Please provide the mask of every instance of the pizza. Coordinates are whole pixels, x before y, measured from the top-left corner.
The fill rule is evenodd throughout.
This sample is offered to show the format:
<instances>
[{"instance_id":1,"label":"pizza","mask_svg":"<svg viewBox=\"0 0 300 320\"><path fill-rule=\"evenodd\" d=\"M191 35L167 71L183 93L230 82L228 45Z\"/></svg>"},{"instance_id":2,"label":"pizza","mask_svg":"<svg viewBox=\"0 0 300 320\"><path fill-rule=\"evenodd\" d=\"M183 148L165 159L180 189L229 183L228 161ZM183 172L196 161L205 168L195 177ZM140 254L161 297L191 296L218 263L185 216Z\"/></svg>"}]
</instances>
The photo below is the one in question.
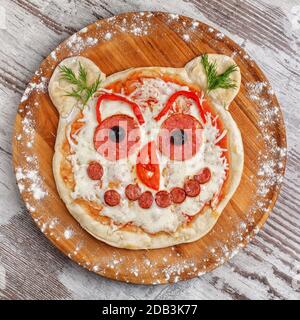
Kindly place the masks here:
<instances>
[{"instance_id":1,"label":"pizza","mask_svg":"<svg viewBox=\"0 0 300 320\"><path fill-rule=\"evenodd\" d=\"M228 108L239 90L241 77L239 68L229 56L215 54L205 54L194 59L182 68L156 67L133 68L106 76L94 62L87 58L79 56L65 59L55 69L49 83L49 96L60 114L53 160L53 171L58 192L69 211L85 230L98 239L116 247L131 249L147 249L160 248L198 240L211 230L239 185L243 169L243 146L240 132Z\"/></svg>"}]
</instances>

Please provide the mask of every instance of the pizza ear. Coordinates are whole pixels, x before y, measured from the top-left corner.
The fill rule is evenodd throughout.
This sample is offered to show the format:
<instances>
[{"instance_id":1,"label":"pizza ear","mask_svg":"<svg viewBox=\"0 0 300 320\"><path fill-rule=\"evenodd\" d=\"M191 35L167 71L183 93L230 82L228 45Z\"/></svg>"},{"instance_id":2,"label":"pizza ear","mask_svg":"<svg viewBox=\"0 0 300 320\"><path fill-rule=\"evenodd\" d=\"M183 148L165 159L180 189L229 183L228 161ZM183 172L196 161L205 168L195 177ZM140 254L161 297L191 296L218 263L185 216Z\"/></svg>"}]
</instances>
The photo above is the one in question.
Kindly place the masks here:
<instances>
[{"instance_id":1,"label":"pizza ear","mask_svg":"<svg viewBox=\"0 0 300 320\"><path fill-rule=\"evenodd\" d=\"M73 71L76 76L78 76L80 64L86 70L87 74L87 84L90 85L95 82L100 74L100 80L105 80L105 75L98 67L94 62L87 58L79 56L67 58L60 62L54 71L50 80L48 89L50 97L52 101L59 113L61 117L66 117L70 114L74 107L79 104L78 100L74 97L66 95L68 92L72 92L73 89L76 89L76 85L72 84L69 82L61 78L61 74L60 67L65 66L69 68Z\"/></svg>"},{"instance_id":2,"label":"pizza ear","mask_svg":"<svg viewBox=\"0 0 300 320\"><path fill-rule=\"evenodd\" d=\"M215 101L221 105L228 107L231 102L235 97L239 91L241 80L241 75L240 70L232 58L228 56L219 54L208 54L208 61L211 63L215 62L216 66L217 74L221 74L231 65L235 65L237 66L236 71L232 72L229 76L230 79L235 82L236 86L235 88L227 88L229 89L218 88L210 91L208 95ZM191 81L199 85L202 90L207 91L207 77L203 66L201 62L201 56L195 58L185 65L185 69Z\"/></svg>"}]
</instances>

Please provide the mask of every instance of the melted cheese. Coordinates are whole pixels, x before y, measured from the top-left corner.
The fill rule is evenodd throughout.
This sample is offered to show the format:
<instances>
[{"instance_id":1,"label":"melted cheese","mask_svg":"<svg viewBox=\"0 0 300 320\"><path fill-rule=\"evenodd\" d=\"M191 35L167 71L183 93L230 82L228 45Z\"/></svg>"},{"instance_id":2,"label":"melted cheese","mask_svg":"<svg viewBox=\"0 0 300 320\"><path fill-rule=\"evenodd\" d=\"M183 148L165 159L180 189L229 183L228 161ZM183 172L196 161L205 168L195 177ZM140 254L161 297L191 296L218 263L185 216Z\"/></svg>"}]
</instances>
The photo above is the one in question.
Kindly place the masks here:
<instances>
[{"instance_id":1,"label":"melted cheese","mask_svg":"<svg viewBox=\"0 0 300 320\"><path fill-rule=\"evenodd\" d=\"M75 183L75 188L72 194L73 199L81 198L101 204L103 208L100 214L109 217L117 224L131 223L142 228L149 233L155 233L161 231L174 232L185 219L183 214L194 215L200 211L203 206L217 195L226 177L226 160L222 155L222 149L214 143L221 134L213 123L209 114L206 118L203 133L203 143L198 153L192 158L186 161L172 161L158 152L159 161L161 172L167 172L166 176L161 174L161 183L160 188L169 190L176 186L183 186L184 178L193 176L203 167L211 168L212 176L209 182L201 186L201 194L194 198L188 198L181 204L177 205L173 204L167 208L159 208L154 201L150 209L141 209L137 202L128 201L124 193L125 188L128 184L136 182L135 164L138 150L127 159L123 159L115 162L109 161L96 152L93 141L94 132L98 124L96 118L95 110L96 98L89 100L88 105L84 108L82 121L86 124L71 137L78 143L73 142L70 135L70 128L74 119L70 117L66 134L71 147L72 153L69 157L72 167ZM148 142L156 139L160 127L165 118L157 122L153 118L164 106L169 97L178 90L188 90L188 87L157 79L144 79L144 84L136 89L129 98L134 99L140 105L145 104L149 97L155 97L159 102L152 107L142 107L145 123L141 128L141 147ZM132 110L126 103L115 101L104 101L101 107L101 117L104 119L115 114L124 114L134 117ZM102 182L91 180L87 174L87 167L90 161L98 161L102 164L104 171ZM105 191L112 188L117 190L121 196L121 203L115 207L110 207L105 204L103 197ZM199 119L199 112L193 103L189 113ZM139 182L142 191L149 189Z\"/></svg>"}]
</instances>

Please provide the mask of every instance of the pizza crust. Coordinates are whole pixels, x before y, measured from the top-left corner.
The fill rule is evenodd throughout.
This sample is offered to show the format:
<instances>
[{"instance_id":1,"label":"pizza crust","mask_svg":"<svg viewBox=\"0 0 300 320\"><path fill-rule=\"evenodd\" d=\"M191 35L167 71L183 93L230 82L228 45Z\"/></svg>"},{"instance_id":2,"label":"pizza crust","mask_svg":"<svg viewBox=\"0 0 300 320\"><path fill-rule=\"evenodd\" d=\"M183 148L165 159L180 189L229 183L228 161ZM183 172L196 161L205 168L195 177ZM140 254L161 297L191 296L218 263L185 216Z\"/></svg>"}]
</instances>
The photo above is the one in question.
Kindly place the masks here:
<instances>
[{"instance_id":1,"label":"pizza crust","mask_svg":"<svg viewBox=\"0 0 300 320\"><path fill-rule=\"evenodd\" d=\"M66 137L65 130L70 120L77 115L80 110L76 107L70 115L70 110L74 108L69 104L57 108L61 115L59 122L55 147L55 152L53 160L53 170L55 179L59 194L62 199L65 203L69 211L80 224L86 230L96 238L113 246L128 249L148 249L161 248L174 245L198 240L210 231L216 222L237 188L240 181L243 169L244 156L242 140L240 132L230 113L226 111L223 105L228 105L238 92L238 88L240 83L240 74L236 76L238 87L235 89L230 89L228 96L223 92L216 93L212 98L211 105L219 115L227 131L229 144L230 156L229 170L230 174L227 181L228 188L224 197L219 203L214 211L210 207L205 207L202 213L198 214L195 219L186 226L181 226L173 233L168 233L162 232L152 235L140 229L136 232L134 232L118 229L114 226L104 224L94 219L79 205L75 203L71 196L71 190L67 188L60 174L60 167L63 156L61 150ZM147 70L161 73L174 74L180 77L184 81L197 84L202 85L205 77L203 68L199 68L200 61L198 57L187 64L185 68L166 68L154 67L131 69L114 74L106 78L100 85L104 87L108 84L126 77L133 72L139 71L147 72ZM225 60L217 55L212 55L217 62L218 70L222 70L223 67L218 64ZM51 87L52 82L50 80L49 91L53 93L56 89ZM59 97L54 104L60 106ZM62 117L69 113L69 119Z\"/></svg>"},{"instance_id":2,"label":"pizza crust","mask_svg":"<svg viewBox=\"0 0 300 320\"><path fill-rule=\"evenodd\" d=\"M227 107L235 97L239 91L241 80L241 75L239 67L237 65L237 71L230 74L229 78L237 83L235 88L225 89L219 88L212 91L209 94L212 100L221 105ZM201 62L201 56L195 58L188 63L185 67L185 69L191 81L197 84L205 91L207 90L207 77ZM215 62L216 64L217 73L220 74L224 72L229 66L235 64L234 60L230 57L225 55L217 54L208 54L208 62Z\"/></svg>"},{"instance_id":3,"label":"pizza crust","mask_svg":"<svg viewBox=\"0 0 300 320\"><path fill-rule=\"evenodd\" d=\"M96 64L89 59L81 56L77 56L75 57L71 57L64 60L56 67L50 80L48 89L50 97L52 101L59 113L61 117L66 117L70 114L74 107L79 105L75 97L67 96L65 92L72 92L76 85L71 84L65 80L61 79L59 66L65 66L71 68L77 77L79 70L79 62L87 71L87 82L89 86L96 81L99 76L101 81L105 79L105 74L98 68Z\"/></svg>"}]
</instances>

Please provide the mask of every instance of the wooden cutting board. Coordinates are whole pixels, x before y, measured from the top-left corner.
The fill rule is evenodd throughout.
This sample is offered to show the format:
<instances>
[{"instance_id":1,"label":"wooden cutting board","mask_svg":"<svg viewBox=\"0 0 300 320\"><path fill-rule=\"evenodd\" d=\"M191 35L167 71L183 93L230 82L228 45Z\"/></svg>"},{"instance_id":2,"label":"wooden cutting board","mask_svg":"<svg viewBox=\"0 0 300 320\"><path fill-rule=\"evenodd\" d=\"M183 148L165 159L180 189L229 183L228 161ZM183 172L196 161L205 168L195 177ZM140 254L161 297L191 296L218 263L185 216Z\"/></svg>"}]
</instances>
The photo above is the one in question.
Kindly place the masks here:
<instances>
[{"instance_id":1,"label":"wooden cutting board","mask_svg":"<svg viewBox=\"0 0 300 320\"><path fill-rule=\"evenodd\" d=\"M144 12L142 13L127 13L99 21L83 29L58 46L42 63L32 79L25 92L18 110L13 141L13 158L17 179L21 194L32 217L44 234L62 251L79 264L105 277L128 282L149 284L170 283L198 276L215 268L231 257L255 235L266 220L277 198L285 167L286 157L286 137L281 111L276 98L267 80L257 65L244 50L222 33L202 23L189 18L172 14ZM56 65L64 58L75 55L86 56L95 62L103 72L108 75L131 67L152 66L162 66L181 67L196 56L204 53L220 53L232 56L241 69L242 81L240 92L231 105L230 112L241 130L245 152L245 161L242 179L238 189L211 232L196 242L161 249L132 251L112 247L94 238L82 229L69 213L57 193L51 167L58 121L58 114L49 97L47 90L47 84Z\"/></svg>"}]
</instances>

